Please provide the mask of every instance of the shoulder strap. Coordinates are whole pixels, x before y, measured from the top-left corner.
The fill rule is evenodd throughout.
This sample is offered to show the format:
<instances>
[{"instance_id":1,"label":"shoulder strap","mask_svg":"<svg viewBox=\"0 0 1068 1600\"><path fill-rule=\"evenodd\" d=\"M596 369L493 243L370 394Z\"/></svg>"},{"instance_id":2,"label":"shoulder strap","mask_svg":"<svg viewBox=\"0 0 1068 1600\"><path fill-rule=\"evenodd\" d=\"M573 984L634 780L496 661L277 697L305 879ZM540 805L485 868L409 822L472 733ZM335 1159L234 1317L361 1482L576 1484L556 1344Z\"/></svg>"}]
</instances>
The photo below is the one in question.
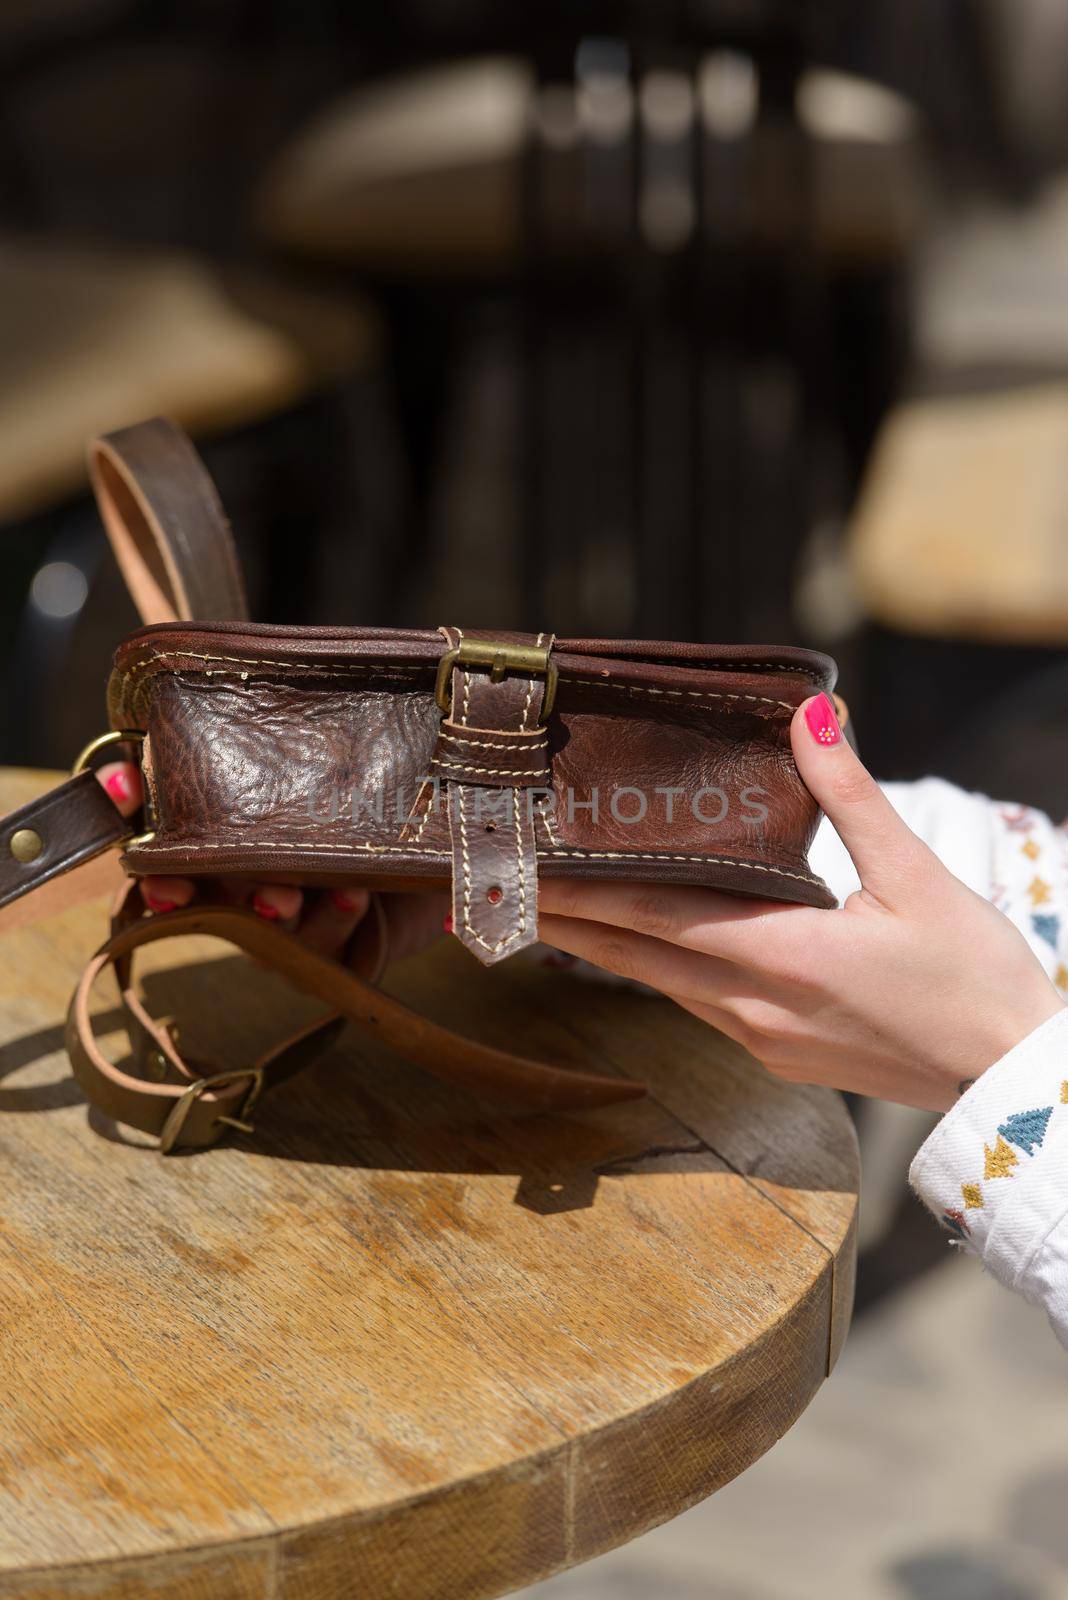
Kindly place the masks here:
<instances>
[{"instance_id":1,"label":"shoulder strap","mask_svg":"<svg viewBox=\"0 0 1068 1600\"><path fill-rule=\"evenodd\" d=\"M157 418L102 436L89 446L89 473L96 500L121 571L144 623L184 620L247 620L248 604L232 534L213 483L187 434L167 419Z\"/></svg>"},{"instance_id":2,"label":"shoulder strap","mask_svg":"<svg viewBox=\"0 0 1068 1600\"><path fill-rule=\"evenodd\" d=\"M76 1078L91 1101L107 1115L160 1139L162 1150L213 1145L233 1126L249 1133L248 1117L257 1096L310 1064L336 1036L339 1018L350 1020L437 1078L525 1110L557 1111L581 1109L639 1097L646 1092L642 1083L551 1067L463 1037L414 1012L341 963L321 955L247 911L221 906L196 906L143 918L137 893L131 889L119 903L112 934L85 969L69 1010L66 1043ZM133 993L130 959L137 948L167 937L201 933L221 938L279 972L297 988L324 1001L331 1011L253 1065L219 1071L183 1062L168 1028L152 1023ZM108 1062L93 1037L88 1003L94 984L107 967L115 967L131 1021L131 1040L141 1040L154 1067L153 1077L137 1076ZM372 974L384 964L381 943L385 921L367 918L358 933L364 947L352 958Z\"/></svg>"},{"instance_id":3,"label":"shoulder strap","mask_svg":"<svg viewBox=\"0 0 1068 1600\"><path fill-rule=\"evenodd\" d=\"M89 447L89 470L99 508L117 560L143 621L150 623L179 620L242 620L248 618L248 606L234 543L214 485L190 440L181 429L161 417L102 436ZM15 901L128 839L137 829L122 817L90 772L83 772L0 821L0 908Z\"/></svg>"}]
</instances>

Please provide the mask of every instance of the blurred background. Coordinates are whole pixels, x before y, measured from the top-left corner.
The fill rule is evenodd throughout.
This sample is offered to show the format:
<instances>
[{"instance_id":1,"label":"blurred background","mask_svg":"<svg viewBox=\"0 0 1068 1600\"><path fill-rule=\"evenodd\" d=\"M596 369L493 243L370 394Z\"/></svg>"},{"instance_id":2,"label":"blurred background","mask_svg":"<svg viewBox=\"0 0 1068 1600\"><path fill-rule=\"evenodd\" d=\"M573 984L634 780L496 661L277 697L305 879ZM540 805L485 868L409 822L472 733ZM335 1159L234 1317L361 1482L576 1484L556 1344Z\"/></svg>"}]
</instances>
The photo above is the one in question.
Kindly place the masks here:
<instances>
[{"instance_id":1,"label":"blurred background","mask_svg":"<svg viewBox=\"0 0 1068 1600\"><path fill-rule=\"evenodd\" d=\"M554 628L559 633L804 644L831 651L869 764L883 778L937 773L988 792L1068 814L1068 7L1063 0L10 0L0 9L0 761L58 767L100 726L107 662L117 638L135 622L86 494L83 451L93 433L163 411L198 440L231 513L257 617L269 621ZM889 1108L857 1108L866 1166L857 1332L843 1374L803 1419L787 1444L706 1507L615 1557L541 1587L538 1595L1029 1599L1068 1593L1068 1551L1057 1505L1068 1482L1068 1456L1024 1491L1057 1409L1019 1310L987 1306L987 1289L905 1196L903 1174L925 1119ZM971 1453L966 1471L944 1452L982 1391L1009 1394L1015 1431L1032 1442L1022 1468L1007 1447ZM934 1368L923 1328L958 1339L966 1309L1002 1331L969 1356L975 1394L943 1348ZM918 1534L935 1461L963 1526ZM860 1504L905 1475L908 1492L887 1532ZM963 1536L978 1503L990 1537L977 1553ZM791 1515L812 1560L787 1559ZM783 1533L761 1542L758 1525L770 1506Z\"/></svg>"}]
</instances>

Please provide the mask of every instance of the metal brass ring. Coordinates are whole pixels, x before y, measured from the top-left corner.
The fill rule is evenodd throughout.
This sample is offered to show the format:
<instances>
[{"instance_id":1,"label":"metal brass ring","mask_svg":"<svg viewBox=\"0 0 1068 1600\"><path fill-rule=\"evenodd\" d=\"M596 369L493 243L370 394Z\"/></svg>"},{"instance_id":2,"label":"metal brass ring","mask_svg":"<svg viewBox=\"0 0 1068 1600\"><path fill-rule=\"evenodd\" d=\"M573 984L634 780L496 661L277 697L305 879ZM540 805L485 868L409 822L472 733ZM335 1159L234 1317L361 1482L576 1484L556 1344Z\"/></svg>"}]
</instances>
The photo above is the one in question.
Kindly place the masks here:
<instances>
[{"instance_id":1,"label":"metal brass ring","mask_svg":"<svg viewBox=\"0 0 1068 1600\"><path fill-rule=\"evenodd\" d=\"M82 749L72 766L71 775L76 776L86 769L97 752L114 744L129 742L143 744L147 734L142 730L112 730L93 739Z\"/></svg>"},{"instance_id":2,"label":"metal brass ring","mask_svg":"<svg viewBox=\"0 0 1068 1600\"><path fill-rule=\"evenodd\" d=\"M87 744L79 754L71 768L71 775L75 777L87 769L96 753L113 745L125 743L143 744L147 736L143 730L122 729L110 731L95 738ZM156 837L156 830L152 829L119 841L123 851L145 845Z\"/></svg>"}]
</instances>

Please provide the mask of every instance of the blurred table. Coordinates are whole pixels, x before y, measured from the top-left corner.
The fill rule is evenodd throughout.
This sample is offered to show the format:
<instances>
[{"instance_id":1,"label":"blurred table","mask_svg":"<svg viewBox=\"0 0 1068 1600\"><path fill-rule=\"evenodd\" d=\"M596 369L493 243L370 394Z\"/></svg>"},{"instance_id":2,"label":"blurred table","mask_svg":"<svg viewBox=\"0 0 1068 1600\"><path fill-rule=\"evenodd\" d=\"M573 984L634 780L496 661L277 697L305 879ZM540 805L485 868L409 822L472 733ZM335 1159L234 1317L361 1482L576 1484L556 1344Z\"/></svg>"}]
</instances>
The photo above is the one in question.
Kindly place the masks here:
<instances>
[{"instance_id":1,"label":"blurred table","mask_svg":"<svg viewBox=\"0 0 1068 1600\"><path fill-rule=\"evenodd\" d=\"M737 1475L783 1434L817 1391L845 1339L852 1299L858 1165L851 1123L836 1094L778 1083L735 1047L668 1003L520 961L487 973L450 942L393 970L388 987L451 1024L562 1062L646 1079L650 1097L596 1113L515 1117L447 1090L351 1031L324 1061L264 1103L254 1138L192 1156L164 1158L86 1109L68 1073L60 1025L77 971L102 934L104 903L93 901L3 934L0 1162L6 1204L0 1237L6 1471L0 1491L0 1596L31 1600L105 1592L114 1600L221 1600L495 1596L582 1561L669 1518ZM178 954L153 946L143 979L150 1008L179 1016L186 1050L243 1062L308 1004L211 941L186 941ZM0 786L4 810L39 786L43 775L4 774ZM118 1027L110 996L101 997L100 1034Z\"/></svg>"}]
</instances>

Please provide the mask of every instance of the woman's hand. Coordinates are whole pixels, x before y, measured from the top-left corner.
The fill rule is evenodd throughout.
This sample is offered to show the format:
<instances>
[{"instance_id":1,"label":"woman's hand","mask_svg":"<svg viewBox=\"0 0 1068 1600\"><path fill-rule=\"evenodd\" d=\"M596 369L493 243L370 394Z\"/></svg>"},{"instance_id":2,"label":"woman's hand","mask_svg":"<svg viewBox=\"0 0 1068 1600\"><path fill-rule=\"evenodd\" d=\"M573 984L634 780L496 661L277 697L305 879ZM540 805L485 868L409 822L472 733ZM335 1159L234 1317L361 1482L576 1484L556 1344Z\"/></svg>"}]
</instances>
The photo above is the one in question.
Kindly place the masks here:
<instances>
[{"instance_id":1,"label":"woman's hand","mask_svg":"<svg viewBox=\"0 0 1068 1600\"><path fill-rule=\"evenodd\" d=\"M791 728L795 759L803 779L832 822L854 861L863 886L836 912L748 900L700 889L666 886L629 887L578 880L544 879L540 889L542 939L620 975L654 986L737 1041L778 1075L789 1080L824 1084L932 1110L945 1110L971 1081L1060 1008L1063 1003L1021 934L1004 916L954 877L902 821L840 733L831 703L821 694L797 709Z\"/></svg>"},{"instance_id":2,"label":"woman's hand","mask_svg":"<svg viewBox=\"0 0 1068 1600\"><path fill-rule=\"evenodd\" d=\"M230 905L249 906L261 917L298 936L300 940L324 956L340 955L370 906L370 895L365 889L349 887L308 892L292 885L258 884L249 879L221 877L213 882ZM448 896L418 895L386 895L383 900L388 928L389 960L394 961L428 946L441 935ZM198 896L197 880L188 877L149 875L141 880L142 896L149 912L163 913L188 905ZM96 775L123 816L134 816L143 802L140 770L133 763L117 762L100 766Z\"/></svg>"}]
</instances>

